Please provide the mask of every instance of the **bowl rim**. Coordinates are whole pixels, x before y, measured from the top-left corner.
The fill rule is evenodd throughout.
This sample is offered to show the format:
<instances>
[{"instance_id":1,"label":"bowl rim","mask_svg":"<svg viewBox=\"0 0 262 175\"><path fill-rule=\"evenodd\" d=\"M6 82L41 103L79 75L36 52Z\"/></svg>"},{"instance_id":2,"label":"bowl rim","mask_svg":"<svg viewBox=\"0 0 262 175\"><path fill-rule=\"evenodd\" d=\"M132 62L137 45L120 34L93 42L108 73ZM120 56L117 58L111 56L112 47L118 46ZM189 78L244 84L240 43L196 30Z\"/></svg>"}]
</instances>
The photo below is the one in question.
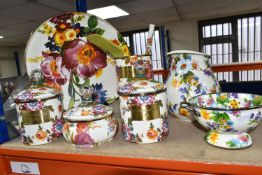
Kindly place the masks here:
<instances>
[{"instance_id":1,"label":"bowl rim","mask_svg":"<svg viewBox=\"0 0 262 175\"><path fill-rule=\"evenodd\" d=\"M224 94L222 93L227 94L231 93L244 94L248 95L261 96L262 98L262 95L250 93L234 92L218 92L216 93L211 93L198 95L193 97L189 98L188 103L189 104L193 107L196 108L209 110L224 111L238 111L251 110L255 109L262 108L262 104L258 106L252 107L246 107L236 108L232 108L228 109L224 108L206 107L202 107L197 105L195 105L191 103L190 102L191 99L196 98L200 96L203 96L215 94Z\"/></svg>"}]
</instances>

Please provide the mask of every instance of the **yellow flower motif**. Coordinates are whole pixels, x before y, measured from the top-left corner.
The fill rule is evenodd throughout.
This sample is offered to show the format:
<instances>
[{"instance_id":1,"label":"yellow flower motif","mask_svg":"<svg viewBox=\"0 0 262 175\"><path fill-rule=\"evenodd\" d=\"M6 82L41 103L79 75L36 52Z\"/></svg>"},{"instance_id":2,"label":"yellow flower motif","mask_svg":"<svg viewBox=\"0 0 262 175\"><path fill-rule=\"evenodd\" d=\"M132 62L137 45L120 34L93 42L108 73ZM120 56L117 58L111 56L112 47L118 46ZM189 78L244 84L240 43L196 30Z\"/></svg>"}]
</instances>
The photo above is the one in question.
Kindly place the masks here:
<instances>
[{"instance_id":1,"label":"yellow flower motif","mask_svg":"<svg viewBox=\"0 0 262 175\"><path fill-rule=\"evenodd\" d=\"M127 45L122 45L121 48L122 48L124 52L124 56L130 56L130 54L129 49Z\"/></svg>"},{"instance_id":2,"label":"yellow flower motif","mask_svg":"<svg viewBox=\"0 0 262 175\"><path fill-rule=\"evenodd\" d=\"M199 82L193 79L190 81L190 83L192 86L196 86L200 83Z\"/></svg>"},{"instance_id":3,"label":"yellow flower motif","mask_svg":"<svg viewBox=\"0 0 262 175\"><path fill-rule=\"evenodd\" d=\"M75 39L76 37L76 31L73 29L67 29L65 33L65 40L67 41L71 41Z\"/></svg>"},{"instance_id":4,"label":"yellow flower motif","mask_svg":"<svg viewBox=\"0 0 262 175\"><path fill-rule=\"evenodd\" d=\"M217 142L218 138L218 133L214 132L212 132L209 136L209 138L211 142L211 143L215 144Z\"/></svg>"},{"instance_id":5,"label":"yellow flower motif","mask_svg":"<svg viewBox=\"0 0 262 175\"><path fill-rule=\"evenodd\" d=\"M51 31L53 30L51 26L49 26L46 22L43 26L43 30L44 34L48 35L53 32Z\"/></svg>"},{"instance_id":6,"label":"yellow flower motif","mask_svg":"<svg viewBox=\"0 0 262 175\"><path fill-rule=\"evenodd\" d=\"M112 57L108 56L107 59L107 64L115 65L115 61Z\"/></svg>"},{"instance_id":7,"label":"yellow flower motif","mask_svg":"<svg viewBox=\"0 0 262 175\"><path fill-rule=\"evenodd\" d=\"M180 83L178 79L175 78L171 80L173 81L171 82L173 87L175 88L180 86Z\"/></svg>"},{"instance_id":8,"label":"yellow flower motif","mask_svg":"<svg viewBox=\"0 0 262 175\"><path fill-rule=\"evenodd\" d=\"M164 87L164 85L159 83L160 84L156 84L156 89L163 89Z\"/></svg>"},{"instance_id":9,"label":"yellow flower motif","mask_svg":"<svg viewBox=\"0 0 262 175\"><path fill-rule=\"evenodd\" d=\"M33 58L26 58L26 61L34 63L36 63L41 61L45 58L43 56L37 56Z\"/></svg>"},{"instance_id":10,"label":"yellow flower motif","mask_svg":"<svg viewBox=\"0 0 262 175\"><path fill-rule=\"evenodd\" d=\"M179 112L180 114L184 116L190 116L190 114L187 109L181 108L180 107Z\"/></svg>"},{"instance_id":11,"label":"yellow flower motif","mask_svg":"<svg viewBox=\"0 0 262 175\"><path fill-rule=\"evenodd\" d=\"M96 78L102 77L101 76L103 73L103 69L101 68L99 68L95 74Z\"/></svg>"},{"instance_id":12,"label":"yellow flower motif","mask_svg":"<svg viewBox=\"0 0 262 175\"><path fill-rule=\"evenodd\" d=\"M239 108L239 102L238 101L234 99L235 100L231 100L230 102L230 106L233 108Z\"/></svg>"},{"instance_id":13,"label":"yellow flower motif","mask_svg":"<svg viewBox=\"0 0 262 175\"><path fill-rule=\"evenodd\" d=\"M54 40L56 44L62 46L64 43L66 39L65 35L62 31L62 33L59 32L55 34Z\"/></svg>"},{"instance_id":14,"label":"yellow flower motif","mask_svg":"<svg viewBox=\"0 0 262 175\"><path fill-rule=\"evenodd\" d=\"M201 115L205 120L209 120L211 118L210 113L207 112L209 111L202 109L200 109L200 113Z\"/></svg>"},{"instance_id":15,"label":"yellow flower motif","mask_svg":"<svg viewBox=\"0 0 262 175\"><path fill-rule=\"evenodd\" d=\"M221 100L222 99L226 99L227 98L227 94L223 94L225 95L220 95Z\"/></svg>"},{"instance_id":16,"label":"yellow flower motif","mask_svg":"<svg viewBox=\"0 0 262 175\"><path fill-rule=\"evenodd\" d=\"M135 63L137 60L138 62L138 56L130 56L130 63L131 65Z\"/></svg>"}]
</instances>

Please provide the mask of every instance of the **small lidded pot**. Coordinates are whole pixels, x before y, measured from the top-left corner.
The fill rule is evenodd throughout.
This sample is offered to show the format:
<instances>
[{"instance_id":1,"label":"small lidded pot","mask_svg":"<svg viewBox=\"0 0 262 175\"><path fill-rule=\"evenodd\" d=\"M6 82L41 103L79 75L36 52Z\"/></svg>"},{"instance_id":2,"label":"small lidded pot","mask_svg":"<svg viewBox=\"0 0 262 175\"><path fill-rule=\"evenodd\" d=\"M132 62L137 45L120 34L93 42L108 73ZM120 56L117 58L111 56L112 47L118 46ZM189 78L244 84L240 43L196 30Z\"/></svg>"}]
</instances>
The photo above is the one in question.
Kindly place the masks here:
<instances>
[{"instance_id":1,"label":"small lidded pot","mask_svg":"<svg viewBox=\"0 0 262 175\"><path fill-rule=\"evenodd\" d=\"M73 108L66 112L64 114L65 123L63 129L63 135L66 140L74 146L78 148L88 148L93 147L102 143L111 141L114 136L116 135L118 123L116 119L113 116L113 108L102 104L97 104L94 102L92 102L92 95L94 90L91 86L80 89L82 97L82 103L77 107Z\"/></svg>"},{"instance_id":2,"label":"small lidded pot","mask_svg":"<svg viewBox=\"0 0 262 175\"><path fill-rule=\"evenodd\" d=\"M120 96L120 107L122 126L122 133L125 140L136 143L151 143L158 142L162 140L167 137L169 132L168 128L167 113L166 92L166 88L164 84L151 80L138 80L140 81L130 82L125 84L118 88L118 93Z\"/></svg>"},{"instance_id":3,"label":"small lidded pot","mask_svg":"<svg viewBox=\"0 0 262 175\"><path fill-rule=\"evenodd\" d=\"M18 114L18 118L22 140L23 143L27 145L39 145L49 143L57 139L62 136L62 129L63 125L62 114L62 104L61 93L59 90L43 86L43 79L42 75L40 71L34 71L31 76L32 83L31 87L27 89L20 92L13 97L15 101L16 105L16 109Z\"/></svg>"},{"instance_id":4,"label":"small lidded pot","mask_svg":"<svg viewBox=\"0 0 262 175\"><path fill-rule=\"evenodd\" d=\"M119 82L119 86L121 86L121 84L126 82L131 79L152 79L152 72L151 55L132 55L134 56L130 56L121 58L116 58L115 60L116 62L117 74Z\"/></svg>"}]
</instances>

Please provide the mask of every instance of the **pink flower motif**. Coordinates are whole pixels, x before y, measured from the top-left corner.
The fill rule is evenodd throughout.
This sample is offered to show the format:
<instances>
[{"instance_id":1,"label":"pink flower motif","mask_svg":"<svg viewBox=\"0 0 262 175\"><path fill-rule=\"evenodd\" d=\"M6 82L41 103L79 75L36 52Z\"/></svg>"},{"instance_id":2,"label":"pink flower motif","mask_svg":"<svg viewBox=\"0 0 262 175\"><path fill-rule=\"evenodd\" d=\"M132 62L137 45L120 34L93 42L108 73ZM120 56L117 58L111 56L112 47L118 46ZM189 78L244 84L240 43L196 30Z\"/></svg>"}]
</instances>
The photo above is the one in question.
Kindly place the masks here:
<instances>
[{"instance_id":1,"label":"pink flower motif","mask_svg":"<svg viewBox=\"0 0 262 175\"><path fill-rule=\"evenodd\" d=\"M67 70L65 66L62 66L62 57L60 54L56 53L48 53L42 52L42 56L43 55L45 59L42 61L40 66L45 78L48 81L46 82L51 82L56 83L62 85L66 83L69 76L70 75L68 69Z\"/></svg>"},{"instance_id":2,"label":"pink flower motif","mask_svg":"<svg viewBox=\"0 0 262 175\"><path fill-rule=\"evenodd\" d=\"M146 96L140 96L134 97L133 102L134 104L141 105L146 104L144 105L149 105L153 104L155 100L155 96L153 95L148 95Z\"/></svg>"},{"instance_id":3,"label":"pink flower motif","mask_svg":"<svg viewBox=\"0 0 262 175\"><path fill-rule=\"evenodd\" d=\"M248 142L248 140L249 140L247 136L240 136L239 139L244 142Z\"/></svg>"},{"instance_id":4,"label":"pink flower motif","mask_svg":"<svg viewBox=\"0 0 262 175\"><path fill-rule=\"evenodd\" d=\"M95 143L94 141L89 134L85 132L82 132L78 134L75 136L75 141L77 145L90 145L90 146L94 144Z\"/></svg>"},{"instance_id":5,"label":"pink flower motif","mask_svg":"<svg viewBox=\"0 0 262 175\"><path fill-rule=\"evenodd\" d=\"M89 78L93 76L100 68L105 68L107 65L107 57L105 53L97 47L90 43L86 43L86 42L80 39L76 39L72 41L70 41L65 43L62 48L63 52L63 58L64 56L63 63L67 69L74 69L76 68L78 75L83 78Z\"/></svg>"}]
</instances>

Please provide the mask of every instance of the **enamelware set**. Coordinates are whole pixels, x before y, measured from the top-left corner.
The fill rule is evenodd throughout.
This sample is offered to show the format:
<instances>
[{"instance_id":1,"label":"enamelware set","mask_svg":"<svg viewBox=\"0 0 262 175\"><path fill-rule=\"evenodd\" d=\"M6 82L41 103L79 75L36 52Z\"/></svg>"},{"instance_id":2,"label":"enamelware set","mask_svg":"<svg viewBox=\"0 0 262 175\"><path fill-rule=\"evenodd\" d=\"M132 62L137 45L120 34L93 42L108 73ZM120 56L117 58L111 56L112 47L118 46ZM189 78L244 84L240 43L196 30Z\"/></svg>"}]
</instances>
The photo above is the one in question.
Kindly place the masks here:
<instances>
[{"instance_id":1,"label":"enamelware set","mask_svg":"<svg viewBox=\"0 0 262 175\"><path fill-rule=\"evenodd\" d=\"M72 145L78 148L90 148L113 139L117 132L119 126L122 130L124 140L134 143L156 143L167 137L169 132L167 116L168 112L183 121L192 121L192 116L204 127L210 130L205 137L206 142L217 147L229 149L237 149L246 148L252 145L252 139L248 132L256 128L262 119L262 96L242 93L225 93L221 92L219 84L213 73L209 64L209 56L199 52L181 50L168 53L171 63L169 76L165 85L152 79L152 71L150 50L152 35L148 39L146 55L130 56L128 48L121 34L107 22L90 14L74 12L51 18L38 27L29 40L26 49L26 68L32 82L32 86L14 96L16 105L23 143L29 145L39 145L49 143L62 136ZM121 124L114 117L113 108L105 105L113 102L119 96L120 102ZM153 30L151 24L150 34Z\"/></svg>"}]
</instances>

